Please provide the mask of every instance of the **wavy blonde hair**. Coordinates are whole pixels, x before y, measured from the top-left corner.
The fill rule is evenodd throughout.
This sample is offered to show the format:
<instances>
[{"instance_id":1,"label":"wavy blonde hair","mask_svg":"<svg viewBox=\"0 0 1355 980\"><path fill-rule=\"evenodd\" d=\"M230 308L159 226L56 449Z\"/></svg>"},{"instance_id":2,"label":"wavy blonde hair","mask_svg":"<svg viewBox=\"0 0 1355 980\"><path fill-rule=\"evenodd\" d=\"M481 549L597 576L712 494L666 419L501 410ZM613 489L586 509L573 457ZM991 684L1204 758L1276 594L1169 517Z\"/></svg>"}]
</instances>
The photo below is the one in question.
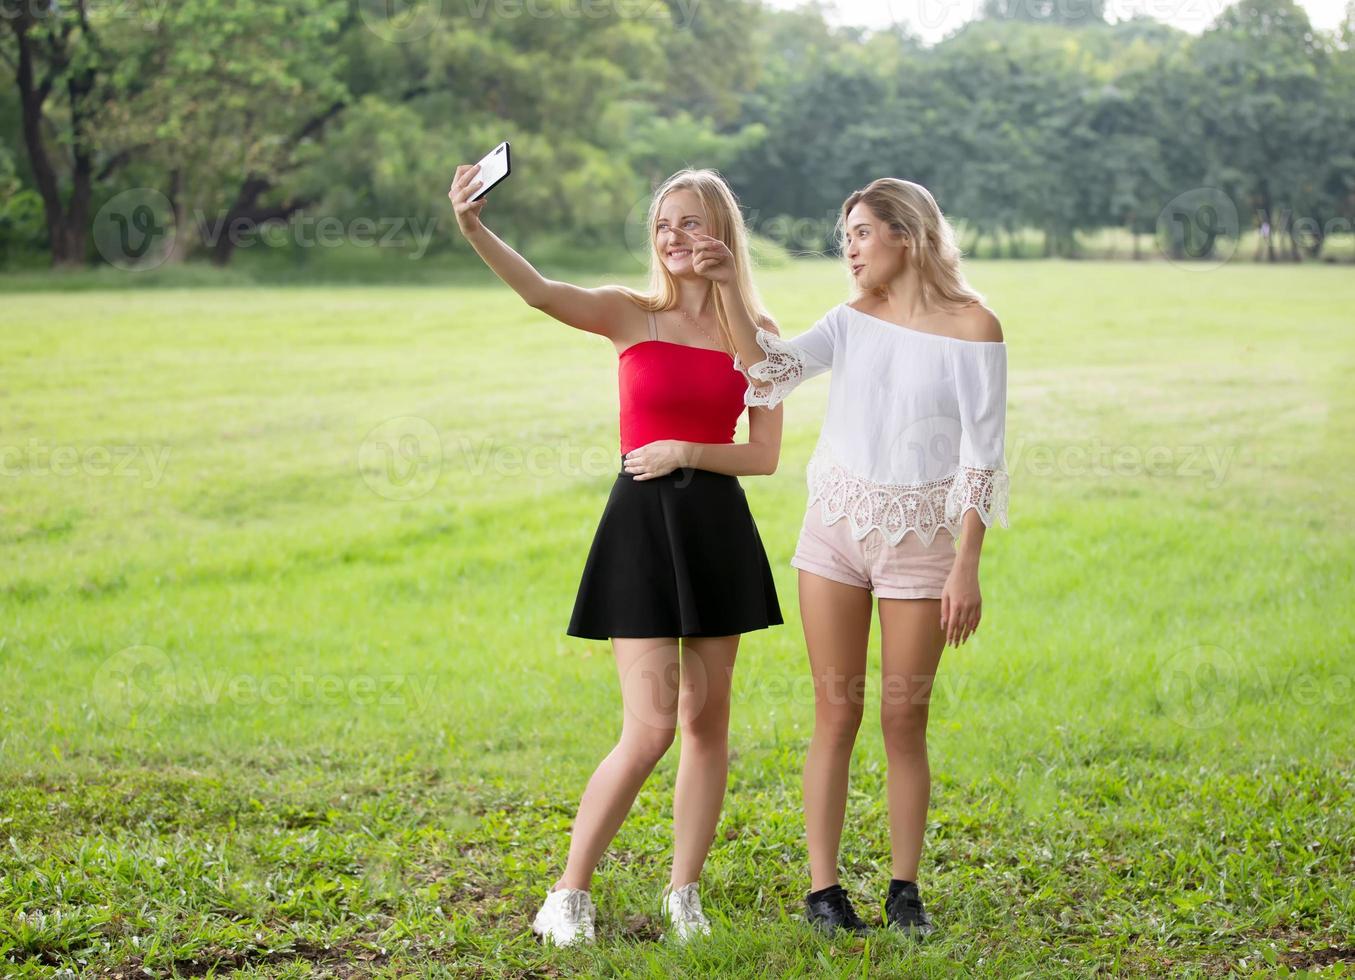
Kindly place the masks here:
<instances>
[{"instance_id":1,"label":"wavy blonde hair","mask_svg":"<svg viewBox=\"0 0 1355 980\"><path fill-rule=\"evenodd\" d=\"M685 169L672 174L654 193L648 211L646 224L650 242L649 284L646 292L625 289L630 298L647 311L658 312L675 309L679 295L676 281L663 262L657 244L657 227L659 212L666 197L675 191L688 190L696 195L706 216L707 233L723 242L733 256L734 274L753 322L770 319L752 280L747 230L736 197L722 176L713 169ZM735 351L724 301L712 282L713 299L725 350L731 354Z\"/></svg>"},{"instance_id":2,"label":"wavy blonde hair","mask_svg":"<svg viewBox=\"0 0 1355 980\"><path fill-rule=\"evenodd\" d=\"M931 193L923 186L911 181L888 177L877 179L848 196L840 211L836 231L844 256L847 248L846 224L849 213L860 202L896 233L906 236L909 246L905 262L918 277L922 302L925 306L956 307L983 300L983 296L967 282L961 269L962 251L958 245L953 227L943 214ZM862 297L866 292L852 282L852 300Z\"/></svg>"}]
</instances>

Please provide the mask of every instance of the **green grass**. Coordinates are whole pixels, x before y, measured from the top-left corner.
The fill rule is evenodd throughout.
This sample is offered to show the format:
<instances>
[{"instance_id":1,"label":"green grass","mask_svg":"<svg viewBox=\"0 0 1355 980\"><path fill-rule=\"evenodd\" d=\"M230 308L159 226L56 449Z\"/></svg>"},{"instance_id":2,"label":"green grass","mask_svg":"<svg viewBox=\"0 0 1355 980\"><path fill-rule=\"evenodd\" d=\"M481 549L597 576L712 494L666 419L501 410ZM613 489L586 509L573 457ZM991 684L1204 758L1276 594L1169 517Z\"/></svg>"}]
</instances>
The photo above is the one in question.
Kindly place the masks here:
<instances>
[{"instance_id":1,"label":"green grass","mask_svg":"<svg viewBox=\"0 0 1355 980\"><path fill-rule=\"evenodd\" d=\"M656 943L658 891L667 879L677 745L650 780L595 877L600 942L594 950L548 951L534 943L527 922L562 866L578 794L620 729L619 693L608 646L563 635L585 550L616 469L615 358L607 341L560 327L495 286L33 291L8 296L0 324L0 554L0 974L247 975L1037 976L1355 973L1355 669L1352 660L1355 351L1348 336L1355 281L1341 268L1229 266L1204 273L1153 264L975 263L970 274L1002 318L1010 353L1011 528L989 531L983 556L984 626L943 659L931 712L932 801L920 884L943 934L920 950L887 935L825 942L797 918L808 885L798 779L813 716L790 557L803 509L803 470L822 418L828 380L814 380L789 405L782 463L775 476L743 480L771 557L788 625L746 637L735 676L730 788L702 889L719 939L684 951ZM869 706L853 765L842 880L875 909L889 876L883 747ZM845 294L836 266L815 262L766 271L760 284L786 333L798 333ZM878 703L878 656L872 643L870 704Z\"/></svg>"}]
</instances>

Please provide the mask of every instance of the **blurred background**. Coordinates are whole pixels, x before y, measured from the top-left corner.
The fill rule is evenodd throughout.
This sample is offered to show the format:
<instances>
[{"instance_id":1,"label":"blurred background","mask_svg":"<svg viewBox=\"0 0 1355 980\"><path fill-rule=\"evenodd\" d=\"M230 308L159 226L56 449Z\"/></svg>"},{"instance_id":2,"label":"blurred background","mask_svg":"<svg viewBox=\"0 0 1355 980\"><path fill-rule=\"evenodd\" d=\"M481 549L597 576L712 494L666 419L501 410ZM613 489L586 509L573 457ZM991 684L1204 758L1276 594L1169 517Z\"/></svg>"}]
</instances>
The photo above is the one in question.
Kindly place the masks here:
<instances>
[{"instance_id":1,"label":"blurred background","mask_svg":"<svg viewBox=\"0 0 1355 980\"><path fill-rule=\"evenodd\" d=\"M199 262L256 275L435 277L474 258L456 235L445 193L455 167L510 139L517 178L485 216L510 242L547 265L634 270L637 211L655 183L684 165L719 167L735 188L766 260L829 249L834 211L849 191L887 173L930 187L974 257L1158 258L1290 262L1355 262L1355 7L1332 0L1174 0L1116 7L1102 0L846 0L840 5L775 5L739 0L295 0L288 3L4 0L0 53L14 83L0 102L0 260L7 270L112 265L144 270Z\"/></svg>"}]
</instances>

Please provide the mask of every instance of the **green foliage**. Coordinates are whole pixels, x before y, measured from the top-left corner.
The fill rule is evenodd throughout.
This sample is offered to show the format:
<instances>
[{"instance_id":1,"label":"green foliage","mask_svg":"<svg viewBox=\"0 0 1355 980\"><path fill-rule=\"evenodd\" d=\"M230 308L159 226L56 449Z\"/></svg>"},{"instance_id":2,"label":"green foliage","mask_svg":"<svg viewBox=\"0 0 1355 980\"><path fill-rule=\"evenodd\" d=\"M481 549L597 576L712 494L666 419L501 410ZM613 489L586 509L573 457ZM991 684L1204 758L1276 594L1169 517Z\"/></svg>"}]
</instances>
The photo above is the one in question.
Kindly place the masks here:
<instances>
[{"instance_id":1,"label":"green foliage","mask_svg":"<svg viewBox=\"0 0 1355 980\"><path fill-rule=\"evenodd\" d=\"M34 254L46 243L46 231L41 198L35 191L24 186L16 171L14 155L9 147L0 142L0 265L8 264Z\"/></svg>"},{"instance_id":2,"label":"green foliage","mask_svg":"<svg viewBox=\"0 0 1355 980\"><path fill-rule=\"evenodd\" d=\"M36 22L32 41L62 30L75 56L46 66L58 83L82 66L95 72L99 83L74 107L49 94L43 129L58 149L80 138L96 152L95 204L129 187L153 187L167 194L187 233L172 261L200 251L193 221L219 222L230 211L437 222L439 244L462 252L444 196L454 169L506 138L515 146L516 177L493 200L494 225L518 245L573 236L579 249L623 248L623 229L655 185L681 166L716 167L726 174L761 232L769 221L795 221L803 232L788 248L822 248L842 197L880 175L923 182L969 235L1013 252L1026 232L1041 235L1046 254L1076 256L1085 241L1107 227L1152 234L1167 202L1194 188L1219 188L1236 206L1241 231L1294 214L1312 220L1320 234L1283 242L1286 257L1323 257L1328 233L1355 224L1355 58L1347 35L1315 32L1294 0L1241 0L1197 39L1144 17L1107 25L1100 6L1005 0L936 45L924 46L904 28L871 32L830 28L816 7L777 11L749 0L666 0L640 5L580 5L579 0L490 0L444 9L423 31L393 40L372 17L383 5L324 0L272 6L191 0L140 10L97 5L81 30L64 9ZM4 254L29 250L33 185L25 159L17 162ZM0 115L2 145L21 148L20 115L11 104ZM14 35L0 24L0 44L14 61Z\"/></svg>"}]
</instances>

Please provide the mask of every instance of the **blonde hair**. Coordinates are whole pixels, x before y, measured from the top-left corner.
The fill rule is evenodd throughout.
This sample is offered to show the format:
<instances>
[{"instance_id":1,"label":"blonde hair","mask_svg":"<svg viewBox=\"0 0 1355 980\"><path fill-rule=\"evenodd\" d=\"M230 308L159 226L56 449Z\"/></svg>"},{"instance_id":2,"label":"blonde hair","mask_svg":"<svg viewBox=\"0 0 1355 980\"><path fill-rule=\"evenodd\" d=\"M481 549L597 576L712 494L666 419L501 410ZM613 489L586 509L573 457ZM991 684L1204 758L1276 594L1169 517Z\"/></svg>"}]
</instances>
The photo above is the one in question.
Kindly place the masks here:
<instances>
[{"instance_id":1,"label":"blonde hair","mask_svg":"<svg viewBox=\"0 0 1355 980\"><path fill-rule=\"evenodd\" d=\"M655 191L649 207L646 222L650 243L649 285L646 292L624 289L630 298L647 311L660 312L676 308L679 294L676 281L663 262L657 246L657 227L659 212L666 197L675 191L688 190L696 195L705 213L708 234L724 243L733 256L734 273L750 317L757 323L769 317L753 282L746 227L736 198L722 176L713 169L684 169L673 174ZM725 350L732 354L735 349L724 302L718 289L711 283L715 309Z\"/></svg>"},{"instance_id":2,"label":"blonde hair","mask_svg":"<svg viewBox=\"0 0 1355 980\"><path fill-rule=\"evenodd\" d=\"M837 235L846 252L847 217L856 204L863 204L895 233L905 235L909 246L905 262L917 276L923 306L963 306L975 301L983 302L983 296L969 285L961 270L961 251L953 228L940 209L931 193L923 186L911 181L888 177L876 179L865 187L854 192L844 201L837 223ZM852 299L860 298L865 292L853 282Z\"/></svg>"}]
</instances>

